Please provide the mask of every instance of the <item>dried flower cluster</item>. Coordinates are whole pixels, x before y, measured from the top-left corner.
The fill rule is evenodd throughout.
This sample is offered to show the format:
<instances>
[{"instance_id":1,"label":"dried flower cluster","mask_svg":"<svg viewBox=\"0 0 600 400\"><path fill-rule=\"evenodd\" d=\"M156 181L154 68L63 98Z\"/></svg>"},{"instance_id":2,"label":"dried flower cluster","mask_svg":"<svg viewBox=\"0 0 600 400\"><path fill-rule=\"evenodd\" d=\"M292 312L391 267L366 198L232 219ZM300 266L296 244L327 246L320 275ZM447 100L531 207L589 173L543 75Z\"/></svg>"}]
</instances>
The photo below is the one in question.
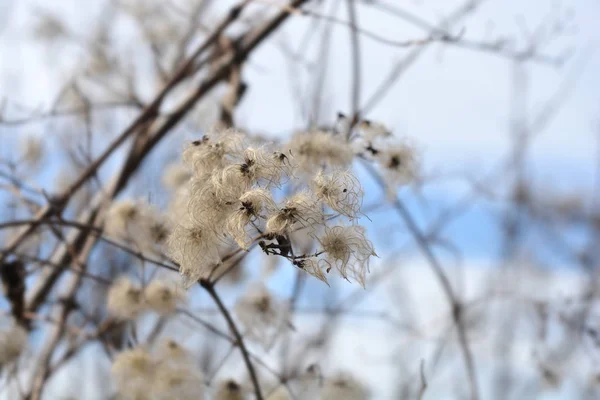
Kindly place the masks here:
<instances>
[{"instance_id":1,"label":"dried flower cluster","mask_svg":"<svg viewBox=\"0 0 600 400\"><path fill-rule=\"evenodd\" d=\"M183 163L190 175L178 168L169 185L176 190L170 210L171 229L167 243L168 255L179 264L186 286L214 275L226 250L235 245L247 251L257 243L266 254L287 258L294 265L325 282L330 271L334 270L347 280L354 279L364 286L369 267L369 258L376 255L372 245L365 237L365 230L357 224L361 211L363 191L359 181L349 170L355 154L350 142L334 132L322 130L296 134L287 145L277 147L263 144L257 145L239 131L230 129L210 132L201 139L191 142L183 152ZM297 254L299 248L295 242L298 231L323 247L313 254ZM336 223L340 218L346 218L352 226Z\"/></svg>"},{"instance_id":2,"label":"dried flower cluster","mask_svg":"<svg viewBox=\"0 0 600 400\"><path fill-rule=\"evenodd\" d=\"M129 199L113 203L106 216L105 229L106 234L113 238L129 241L135 244L138 250L153 252L157 250L165 241L169 232L167 225L158 211L141 201L134 201Z\"/></svg>"},{"instance_id":3,"label":"dried flower cluster","mask_svg":"<svg viewBox=\"0 0 600 400\"><path fill-rule=\"evenodd\" d=\"M200 400L204 398L204 383L202 375L198 367L192 362L192 358L185 349L171 339L160 344L158 351L152 352L147 349L139 347L121 352L115 357L111 371L112 375L115 380L120 395L126 399L136 399L161 400L174 399L185 400L189 399Z\"/></svg>"},{"instance_id":4,"label":"dried flower cluster","mask_svg":"<svg viewBox=\"0 0 600 400\"><path fill-rule=\"evenodd\" d=\"M146 311L151 311L161 315L168 315L174 312L176 308L184 299L184 292L174 284L156 279L152 281L143 289L125 277L121 277L112 284L108 292L107 299L107 308L110 314L117 318L125 320L135 319L137 316Z\"/></svg>"},{"instance_id":5,"label":"dried flower cluster","mask_svg":"<svg viewBox=\"0 0 600 400\"><path fill-rule=\"evenodd\" d=\"M377 256L363 226L359 225L364 192L360 182L350 171L354 157L372 158L385 169L390 183L406 184L416 175L416 160L411 148L396 144L376 149L374 144L391 136L382 125L362 121L355 129L359 136L349 135L350 141L335 131L319 130L296 134L288 144L277 146L254 141L235 129L212 131L183 150L182 165L172 165L163 178L163 184L174 193L165 218L141 202L127 200L115 203L108 213L105 230L111 237L133 242L143 249L160 250L163 240L169 259L178 263L185 287L202 279L215 278L235 267L235 263L223 262L225 255L239 250L248 251L256 245L271 259L287 259L292 265L326 283L331 272L365 286L371 258ZM115 360L113 370L121 395L127 398L147 398L148 389L152 388L153 398L202 398L202 379L186 352L173 342L153 352L141 347L122 352ZM249 285L245 294L237 300L234 310L243 336L268 350L291 324L288 303L273 294L261 282ZM143 286L121 277L109 289L107 303L108 312L119 319L132 320L148 310L163 316L173 313L184 298L174 285L155 279ZM366 391L352 377L340 376L322 381L320 374L310 379L310 394L325 399L367 399ZM211 390L216 399L243 399L247 391L234 380L223 380ZM289 398L288 390L281 386L268 395L270 399Z\"/></svg>"},{"instance_id":6,"label":"dried flower cluster","mask_svg":"<svg viewBox=\"0 0 600 400\"><path fill-rule=\"evenodd\" d=\"M357 127L357 135L353 137L358 151L368 159L377 163L383 172L386 182L389 195L394 196L397 188L411 183L419 178L420 170L420 158L415 146L406 139L398 140L393 137L390 131L382 124L366 120L362 120Z\"/></svg>"},{"instance_id":7,"label":"dried flower cluster","mask_svg":"<svg viewBox=\"0 0 600 400\"><path fill-rule=\"evenodd\" d=\"M296 134L292 139L289 145L299 165L300 170L309 173L316 173L320 168L331 167L337 167L342 168L349 167L353 160L354 154L351 146L339 135L335 135L327 131L311 131L309 132Z\"/></svg>"}]
</instances>

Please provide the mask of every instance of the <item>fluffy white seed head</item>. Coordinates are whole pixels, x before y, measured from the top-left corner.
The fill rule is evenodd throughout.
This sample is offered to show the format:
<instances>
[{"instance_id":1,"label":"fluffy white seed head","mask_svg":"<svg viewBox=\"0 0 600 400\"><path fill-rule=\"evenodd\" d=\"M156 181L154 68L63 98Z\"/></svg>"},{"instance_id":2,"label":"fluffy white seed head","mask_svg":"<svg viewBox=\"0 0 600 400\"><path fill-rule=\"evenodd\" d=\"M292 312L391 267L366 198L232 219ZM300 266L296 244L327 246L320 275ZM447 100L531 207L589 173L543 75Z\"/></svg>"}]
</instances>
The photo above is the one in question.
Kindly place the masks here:
<instances>
[{"instance_id":1,"label":"fluffy white seed head","mask_svg":"<svg viewBox=\"0 0 600 400\"><path fill-rule=\"evenodd\" d=\"M288 178L293 176L295 166L291 161L291 155L287 155L279 151L272 151L265 145L260 147L248 147L243 154L243 161L237 164L244 176L246 181L252 183L259 183L263 186L268 187L274 186L278 187L284 177Z\"/></svg>"},{"instance_id":2,"label":"fluffy white seed head","mask_svg":"<svg viewBox=\"0 0 600 400\"><path fill-rule=\"evenodd\" d=\"M148 308L153 311L161 315L168 315L173 313L184 298L184 291L172 282L162 281L156 279L152 281L145 287L143 295Z\"/></svg>"},{"instance_id":3,"label":"fluffy white seed head","mask_svg":"<svg viewBox=\"0 0 600 400\"><path fill-rule=\"evenodd\" d=\"M263 213L270 213L274 211L276 207L271 195L267 190L261 189L254 189L246 192L238 200L236 208L228 217L225 228L227 232L236 242L242 249L247 250L252 238L248 235L249 226L252 222L257 221L263 217Z\"/></svg>"},{"instance_id":4,"label":"fluffy white seed head","mask_svg":"<svg viewBox=\"0 0 600 400\"><path fill-rule=\"evenodd\" d=\"M303 227L313 227L323 223L323 214L321 208L316 200L305 190L296 194L285 202L278 210L269 217L266 224L267 232L270 233L282 235L296 228Z\"/></svg>"},{"instance_id":5,"label":"fluffy white seed head","mask_svg":"<svg viewBox=\"0 0 600 400\"><path fill-rule=\"evenodd\" d=\"M263 214L272 211L276 208L275 204L271 196L270 192L264 189L259 188L257 189L253 189L246 192L239 198L240 205L244 207L246 213L259 217L263 216Z\"/></svg>"},{"instance_id":6,"label":"fluffy white seed head","mask_svg":"<svg viewBox=\"0 0 600 400\"><path fill-rule=\"evenodd\" d=\"M232 158L239 157L242 151L243 141L243 134L231 129L220 131L214 131L204 136L202 139L191 142L186 148L183 153L183 161L186 166L192 170L199 176L206 174L210 174L217 168L223 168L232 163Z\"/></svg>"},{"instance_id":7,"label":"fluffy white seed head","mask_svg":"<svg viewBox=\"0 0 600 400\"><path fill-rule=\"evenodd\" d=\"M214 265L220 263L220 259L218 253L219 239L215 237L214 232L207 228L201 227L193 227L189 228L182 225L176 225L172 230L167 242L168 253L172 259L179 263L180 267L180 272L183 278L185 287L189 287L199 279L208 277Z\"/></svg>"},{"instance_id":8,"label":"fluffy white seed head","mask_svg":"<svg viewBox=\"0 0 600 400\"><path fill-rule=\"evenodd\" d=\"M160 214L158 210L146 203L129 199L113 203L106 216L105 229L106 234L117 239L133 242L137 248L143 252L150 252L158 250L165 241L168 235L168 227L164 217Z\"/></svg>"},{"instance_id":9,"label":"fluffy white seed head","mask_svg":"<svg viewBox=\"0 0 600 400\"><path fill-rule=\"evenodd\" d=\"M215 235L222 236L226 219L235 210L238 199L248 187L245 183L239 180L239 175L227 173L219 170L214 173L210 178L197 179L195 178L190 181L190 191L189 202L187 208L191 222L196 226L202 226L209 230L213 231Z\"/></svg>"},{"instance_id":10,"label":"fluffy white seed head","mask_svg":"<svg viewBox=\"0 0 600 400\"><path fill-rule=\"evenodd\" d=\"M141 204L131 199L128 199L114 202L109 209L106 216L105 229L106 234L115 237L124 238L131 237L131 231L135 225L141 218Z\"/></svg>"},{"instance_id":11,"label":"fluffy white seed head","mask_svg":"<svg viewBox=\"0 0 600 400\"><path fill-rule=\"evenodd\" d=\"M364 139L370 142L380 138L387 138L393 135L391 132L384 124L368 120L362 120L357 126L361 133Z\"/></svg>"},{"instance_id":12,"label":"fluffy white seed head","mask_svg":"<svg viewBox=\"0 0 600 400\"><path fill-rule=\"evenodd\" d=\"M257 183L260 181L266 181L269 183L278 183L278 178L279 172L277 169L276 160L273 156L272 152L267 151L265 147L259 147L257 148L249 147L244 151L243 162L240 169L248 181L252 183Z\"/></svg>"},{"instance_id":13,"label":"fluffy white seed head","mask_svg":"<svg viewBox=\"0 0 600 400\"><path fill-rule=\"evenodd\" d=\"M256 341L261 344L267 349L272 345L273 341L287 322L287 311L285 305L278 299L273 296L261 282L250 286L245 295L239 299L235 306L235 311L236 315L246 330L249 338Z\"/></svg>"},{"instance_id":14,"label":"fluffy white seed head","mask_svg":"<svg viewBox=\"0 0 600 400\"><path fill-rule=\"evenodd\" d=\"M19 358L26 346L28 337L27 332L24 328L16 324L12 324L10 327L0 330L0 365L4 365L12 362Z\"/></svg>"},{"instance_id":15,"label":"fluffy white seed head","mask_svg":"<svg viewBox=\"0 0 600 400\"><path fill-rule=\"evenodd\" d=\"M307 259L296 261L296 265L307 273L320 280L328 285L329 285L325 271L321 261L315 258L309 258Z\"/></svg>"},{"instance_id":16,"label":"fluffy white seed head","mask_svg":"<svg viewBox=\"0 0 600 400\"><path fill-rule=\"evenodd\" d=\"M315 176L312 182L312 188L318 200L322 201L335 211L352 219L356 218L360 211L364 192L358 180L354 175L347 171L340 170L336 170L326 175L321 171Z\"/></svg>"},{"instance_id":17,"label":"fluffy white seed head","mask_svg":"<svg viewBox=\"0 0 600 400\"><path fill-rule=\"evenodd\" d=\"M157 214L154 218L145 219L142 225L142 250L151 250L158 246L165 244L170 232L167 222Z\"/></svg>"},{"instance_id":18,"label":"fluffy white seed head","mask_svg":"<svg viewBox=\"0 0 600 400\"><path fill-rule=\"evenodd\" d=\"M324 167L346 167L350 165L354 156L352 149L341 135L334 135L325 131L314 131L295 135L292 139L289 145L295 160L298 164L299 168L305 172L315 172Z\"/></svg>"},{"instance_id":19,"label":"fluffy white seed head","mask_svg":"<svg viewBox=\"0 0 600 400\"><path fill-rule=\"evenodd\" d=\"M127 399L168 400L172 399L189 400L203 399L204 391L203 377L199 370L194 364L188 352L172 340L167 340L160 343L158 350L154 354L141 347L121 352L116 356L111 369L111 373L116 383L120 395Z\"/></svg>"},{"instance_id":20,"label":"fluffy white seed head","mask_svg":"<svg viewBox=\"0 0 600 400\"><path fill-rule=\"evenodd\" d=\"M197 368L186 365L168 365L159 363L154 381L150 388L153 394L153 399L160 400L169 400L173 399L182 400L204 400L204 390L203 377L201 373Z\"/></svg>"},{"instance_id":21,"label":"fluffy white seed head","mask_svg":"<svg viewBox=\"0 0 600 400\"><path fill-rule=\"evenodd\" d=\"M130 350L126 350L118 354L114 359L111 369L111 374L117 386L118 391L121 396L127 399L149 399L149 388L151 388L156 374L156 364L150 353L146 349L140 348L135 348Z\"/></svg>"},{"instance_id":22,"label":"fluffy white seed head","mask_svg":"<svg viewBox=\"0 0 600 400\"><path fill-rule=\"evenodd\" d=\"M192 354L184 347L174 340L169 338L167 338L160 341L156 347L154 354L156 360L162 364L177 365L179 366L184 365L188 365L192 368L194 364Z\"/></svg>"},{"instance_id":23,"label":"fluffy white seed head","mask_svg":"<svg viewBox=\"0 0 600 400\"><path fill-rule=\"evenodd\" d=\"M122 351L115 358L111 370L112 375L119 379L125 379L142 376L151 378L154 372L155 364L151 354L144 348L139 347L133 349Z\"/></svg>"},{"instance_id":24,"label":"fluffy white seed head","mask_svg":"<svg viewBox=\"0 0 600 400\"><path fill-rule=\"evenodd\" d=\"M157 369L152 387L152 391L154 395L154 399L160 400L177 399L187 400L188 399L202 399L204 395L204 391L203 378L201 372L195 364L192 356L187 350L172 339L168 339L161 341L155 353L155 357Z\"/></svg>"},{"instance_id":25,"label":"fluffy white seed head","mask_svg":"<svg viewBox=\"0 0 600 400\"><path fill-rule=\"evenodd\" d=\"M355 225L351 226L342 226L326 227L324 235L318 239L326 256L319 262L327 266L328 273L334 266L343 278L348 280L351 278L355 280L364 287L365 283L366 275L369 271L369 265L370 257L377 256L374 250L372 243L366 238L364 228L360 226Z\"/></svg>"},{"instance_id":26,"label":"fluffy white seed head","mask_svg":"<svg viewBox=\"0 0 600 400\"><path fill-rule=\"evenodd\" d=\"M244 390L242 386L237 382L233 379L228 379L219 382L214 396L214 400L242 400L245 398L244 394Z\"/></svg>"},{"instance_id":27,"label":"fluffy white seed head","mask_svg":"<svg viewBox=\"0 0 600 400\"><path fill-rule=\"evenodd\" d=\"M145 304L141 288L125 277L121 277L114 281L110 287L107 296L107 311L113 316L120 319L127 320L136 318L139 314L145 310Z\"/></svg>"},{"instance_id":28,"label":"fluffy white seed head","mask_svg":"<svg viewBox=\"0 0 600 400\"><path fill-rule=\"evenodd\" d=\"M383 169L390 190L395 190L396 187L408 184L412 182L418 177L419 169L419 158L417 152L413 146L405 142L401 142L392 145L388 145L385 149L381 150L376 156L380 165Z\"/></svg>"},{"instance_id":29,"label":"fluffy white seed head","mask_svg":"<svg viewBox=\"0 0 600 400\"><path fill-rule=\"evenodd\" d=\"M272 180L281 182L282 178L290 178L294 177L294 172L296 169L298 167L293 158L291 151L286 152L278 151L274 151L272 155L274 170L276 174Z\"/></svg>"},{"instance_id":30,"label":"fluffy white seed head","mask_svg":"<svg viewBox=\"0 0 600 400\"><path fill-rule=\"evenodd\" d=\"M325 380L321 394L321 399L334 400L365 400L369 398L368 393L364 386L352 376L347 374L340 374Z\"/></svg>"},{"instance_id":31,"label":"fluffy white seed head","mask_svg":"<svg viewBox=\"0 0 600 400\"><path fill-rule=\"evenodd\" d=\"M212 191L220 201L226 204L233 202L239 198L244 192L250 188L253 182L251 177L245 173L243 168L238 163L227 167L221 171L215 171L211 178L210 185L206 186L208 190Z\"/></svg>"}]
</instances>

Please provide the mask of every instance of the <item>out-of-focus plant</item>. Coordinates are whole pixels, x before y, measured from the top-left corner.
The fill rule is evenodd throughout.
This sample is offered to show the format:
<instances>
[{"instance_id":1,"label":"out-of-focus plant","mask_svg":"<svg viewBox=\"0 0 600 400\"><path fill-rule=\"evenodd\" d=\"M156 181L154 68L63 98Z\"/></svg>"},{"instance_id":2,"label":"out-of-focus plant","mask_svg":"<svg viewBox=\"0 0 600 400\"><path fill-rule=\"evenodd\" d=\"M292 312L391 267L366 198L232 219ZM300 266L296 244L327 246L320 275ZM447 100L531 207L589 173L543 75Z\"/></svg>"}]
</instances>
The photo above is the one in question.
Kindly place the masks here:
<instances>
[{"instance_id":1,"label":"out-of-focus plant","mask_svg":"<svg viewBox=\"0 0 600 400\"><path fill-rule=\"evenodd\" d=\"M448 268L442 266L437 250L455 250L442 235L445 226L460 210L446 210L426 229L398 193L414 192L419 197L429 181L416 135L399 137L383 123L365 117L407 66L429 45L458 46L503 57L520 67L528 63L560 64L562 57L545 56L542 46L568 30L568 18L558 18L532 36L522 50L505 40L471 41L453 26L475 12L483 1L465 1L439 27L380 1L347 1L348 20L328 14L329 1L242 0L221 13L213 0L180 1L111 1L86 34L80 34L58 15L36 10L33 36L51 51L78 53L73 75L48 112L25 112L17 107L0 107L1 129L22 132L9 144L16 154L4 154L0 164L1 216L0 270L7 307L0 329L0 359L3 393L10 398L39 399L54 396L53 380L84 356L85 347L96 345L95 360L111 382L94 388L103 398L144 399L282 399L367 400L373 391L355 371L340 371L328 351L335 343L334 333L343 316L353 316L353 307L383 282L393 282L395 263L375 247L369 214L385 207L401 216L401 230L414 238L443 294L445 304L440 311L446 329L431 360L414 364L415 375L406 374L397 384L395 398L422 398L442 356L445 339L455 342L462 368L455 385L472 400L481 398L483 374L476 368L481 349L472 343L493 312L466 301ZM307 18L325 25L320 39L325 47L333 25L349 30L352 75L350 111L307 121L305 128L289 127L295 133L269 140L236 122L235 112L248 90L262 90L244 79L253 52L287 20ZM597 237L600 226L597 210L588 214L581 199L540 195L528 186L523 168L530 133L544 124L547 112L519 132L513 154L517 172L505 195L491 181L473 183L473 193L487 201L504 195L507 203L502 261L521 265L537 263L523 254L524 231L542 228L545 240L585 267L592 277L574 301L583 304L576 310L559 311L549 302L525 299L538 319L538 345L548 342L547 317L554 311L561 327L580 336L578 344L546 346L532 356L536 371L549 386L561 384L560 356L572 355L581 342L591 340L597 348L600 334L590 317L596 295ZM412 51L365 105L361 105L361 40ZM397 41L358 26L357 9L375 7L420 27L426 33L415 39ZM393 294L393 308L371 316L422 339L432 339L411 325L410 305L400 289ZM308 314L313 293L324 293L323 321L305 323L303 312ZM588 242L576 252L562 234L572 228L586 231ZM499 374L491 384L500 395L515 388ZM483 303L501 295L492 282ZM45 127L44 133L20 130L35 124ZM310 105L317 116L320 100L316 94ZM340 294L339 285L349 283L349 293ZM507 318L501 325L512 329L514 321ZM298 54L286 53L300 65ZM317 83L326 74L318 70Z\"/></svg>"}]
</instances>

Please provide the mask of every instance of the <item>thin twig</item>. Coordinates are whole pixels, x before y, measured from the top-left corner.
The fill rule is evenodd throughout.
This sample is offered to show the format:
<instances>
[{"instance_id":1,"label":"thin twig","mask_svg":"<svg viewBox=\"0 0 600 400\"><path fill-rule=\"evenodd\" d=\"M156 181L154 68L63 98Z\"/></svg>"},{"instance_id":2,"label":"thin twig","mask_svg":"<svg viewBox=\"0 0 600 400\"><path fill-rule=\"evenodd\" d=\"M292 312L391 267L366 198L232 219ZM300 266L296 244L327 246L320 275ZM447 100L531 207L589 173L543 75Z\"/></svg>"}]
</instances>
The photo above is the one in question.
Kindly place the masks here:
<instances>
[{"instance_id":1,"label":"thin twig","mask_svg":"<svg viewBox=\"0 0 600 400\"><path fill-rule=\"evenodd\" d=\"M221 313L226 320L228 325L238 344L247 369L254 387L254 390L257 400L263 400L262 392L259 383L258 378L243 339L231 315L216 292L214 286L211 282L204 280L200 281L200 286L204 288L215 302Z\"/></svg>"},{"instance_id":2,"label":"thin twig","mask_svg":"<svg viewBox=\"0 0 600 400\"><path fill-rule=\"evenodd\" d=\"M421 360L419 372L420 373L420 377L421 385L418 394L417 399L420 400L422 399L428 386L424 370L424 366L425 364L424 360Z\"/></svg>"},{"instance_id":3,"label":"thin twig","mask_svg":"<svg viewBox=\"0 0 600 400\"><path fill-rule=\"evenodd\" d=\"M361 86L362 82L361 69L361 56L357 25L356 9L355 8L355 0L347 0L347 10L350 21L349 30L350 34L351 52L352 78L351 111L351 120L346 132L345 132L347 140L349 139L354 125L355 125L359 118L359 113L361 97Z\"/></svg>"}]
</instances>

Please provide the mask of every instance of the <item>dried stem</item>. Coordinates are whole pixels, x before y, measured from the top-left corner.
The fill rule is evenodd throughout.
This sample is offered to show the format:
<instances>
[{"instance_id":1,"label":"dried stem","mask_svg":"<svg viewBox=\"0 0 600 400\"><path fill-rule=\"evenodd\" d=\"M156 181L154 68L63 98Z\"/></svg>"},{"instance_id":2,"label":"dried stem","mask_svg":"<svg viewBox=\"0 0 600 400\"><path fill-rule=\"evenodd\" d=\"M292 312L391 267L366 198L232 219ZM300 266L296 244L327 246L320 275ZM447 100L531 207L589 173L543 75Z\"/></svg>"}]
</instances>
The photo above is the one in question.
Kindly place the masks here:
<instances>
[{"instance_id":1,"label":"dried stem","mask_svg":"<svg viewBox=\"0 0 600 400\"><path fill-rule=\"evenodd\" d=\"M231 332L234 336L242 354L243 359L251 379L257 400L263 400L263 396L261 390L258 378L243 339L230 313L225 306L216 292L214 286L211 282L204 280L199 281L201 287L203 287L214 301L224 318L225 318Z\"/></svg>"}]
</instances>

